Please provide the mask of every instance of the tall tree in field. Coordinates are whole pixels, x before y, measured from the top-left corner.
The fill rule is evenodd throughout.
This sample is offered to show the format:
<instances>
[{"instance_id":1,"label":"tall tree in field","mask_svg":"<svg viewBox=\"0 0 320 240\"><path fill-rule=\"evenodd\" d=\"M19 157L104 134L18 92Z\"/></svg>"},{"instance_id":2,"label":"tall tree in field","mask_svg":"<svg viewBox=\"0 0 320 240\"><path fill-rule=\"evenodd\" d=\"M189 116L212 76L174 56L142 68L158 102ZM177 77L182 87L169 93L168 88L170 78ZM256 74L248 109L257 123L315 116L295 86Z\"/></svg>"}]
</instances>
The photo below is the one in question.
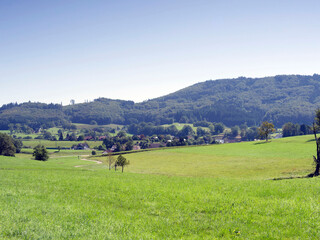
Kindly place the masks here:
<instances>
[{"instance_id":1,"label":"tall tree in field","mask_svg":"<svg viewBox=\"0 0 320 240\"><path fill-rule=\"evenodd\" d=\"M119 155L117 159L116 164L117 166L121 166L122 168L122 173L123 171L125 166L128 165L129 165L129 161L124 157L121 155Z\"/></svg>"},{"instance_id":2,"label":"tall tree in field","mask_svg":"<svg viewBox=\"0 0 320 240\"><path fill-rule=\"evenodd\" d=\"M62 130L59 134L59 141L63 141L64 139L63 140L63 135Z\"/></svg>"},{"instance_id":3,"label":"tall tree in field","mask_svg":"<svg viewBox=\"0 0 320 240\"><path fill-rule=\"evenodd\" d=\"M313 156L314 161L315 165L315 171L314 173L309 175L310 176L319 176L320 166L320 138L317 137L317 132L320 128L320 110L319 108L316 112L315 121L314 119L313 127L313 131L316 143L316 156Z\"/></svg>"},{"instance_id":4,"label":"tall tree in field","mask_svg":"<svg viewBox=\"0 0 320 240\"><path fill-rule=\"evenodd\" d=\"M108 151L108 163L109 169L110 171L112 166L115 162L115 160L113 156L111 151Z\"/></svg>"},{"instance_id":5,"label":"tall tree in field","mask_svg":"<svg viewBox=\"0 0 320 240\"><path fill-rule=\"evenodd\" d=\"M268 138L271 133L275 132L274 126L273 124L266 121L262 123L259 129L260 136L265 137L266 141L268 141Z\"/></svg>"}]
</instances>

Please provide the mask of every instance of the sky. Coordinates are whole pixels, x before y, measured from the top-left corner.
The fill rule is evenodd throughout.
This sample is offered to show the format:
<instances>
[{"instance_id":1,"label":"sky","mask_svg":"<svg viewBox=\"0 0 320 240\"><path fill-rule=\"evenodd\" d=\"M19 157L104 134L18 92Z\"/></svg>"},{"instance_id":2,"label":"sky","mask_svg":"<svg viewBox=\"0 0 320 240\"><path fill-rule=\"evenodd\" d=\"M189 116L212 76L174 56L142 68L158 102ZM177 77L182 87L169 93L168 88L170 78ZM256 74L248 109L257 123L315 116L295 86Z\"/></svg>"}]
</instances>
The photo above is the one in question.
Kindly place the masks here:
<instances>
[{"instance_id":1,"label":"sky","mask_svg":"<svg viewBox=\"0 0 320 240\"><path fill-rule=\"evenodd\" d=\"M0 105L12 102L34 101L39 102L69 104L71 99L78 103L102 97L116 99L131 100L138 102L165 95L196 83L212 79L235 78L240 76L251 77L261 77L282 74L292 74L311 75L320 72L320 1L302 0L237 1L227 0L160 0L115 0L111 1L83 0L54 1L44 0L0 0Z\"/></svg>"}]
</instances>

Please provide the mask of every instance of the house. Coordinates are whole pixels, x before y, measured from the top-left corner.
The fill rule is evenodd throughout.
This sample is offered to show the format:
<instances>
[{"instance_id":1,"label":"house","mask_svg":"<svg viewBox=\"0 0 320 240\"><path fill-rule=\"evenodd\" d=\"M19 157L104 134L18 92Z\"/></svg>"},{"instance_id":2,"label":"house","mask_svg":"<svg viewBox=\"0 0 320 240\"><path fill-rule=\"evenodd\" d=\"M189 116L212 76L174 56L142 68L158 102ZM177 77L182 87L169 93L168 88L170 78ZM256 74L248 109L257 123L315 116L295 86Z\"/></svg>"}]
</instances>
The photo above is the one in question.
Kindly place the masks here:
<instances>
[{"instance_id":1,"label":"house","mask_svg":"<svg viewBox=\"0 0 320 240\"><path fill-rule=\"evenodd\" d=\"M136 145L134 145L133 148L133 150L140 150L142 148L140 146Z\"/></svg>"},{"instance_id":2,"label":"house","mask_svg":"<svg viewBox=\"0 0 320 240\"><path fill-rule=\"evenodd\" d=\"M113 145L110 149L111 152L115 151L117 149L117 145Z\"/></svg>"},{"instance_id":3,"label":"house","mask_svg":"<svg viewBox=\"0 0 320 240\"><path fill-rule=\"evenodd\" d=\"M241 142L242 140L241 136L239 135L238 135L234 138L235 142Z\"/></svg>"},{"instance_id":4,"label":"house","mask_svg":"<svg viewBox=\"0 0 320 240\"><path fill-rule=\"evenodd\" d=\"M94 138L91 136L87 136L83 139L87 141L88 140L92 140Z\"/></svg>"},{"instance_id":5,"label":"house","mask_svg":"<svg viewBox=\"0 0 320 240\"><path fill-rule=\"evenodd\" d=\"M102 154L102 155L106 155L110 153L111 152L113 151L109 150L105 150Z\"/></svg>"},{"instance_id":6,"label":"house","mask_svg":"<svg viewBox=\"0 0 320 240\"><path fill-rule=\"evenodd\" d=\"M162 147L166 146L162 143L151 143L149 147L150 148L156 148Z\"/></svg>"},{"instance_id":7,"label":"house","mask_svg":"<svg viewBox=\"0 0 320 240\"><path fill-rule=\"evenodd\" d=\"M225 138L224 134L220 134L215 137L215 142L219 143L220 144L226 143L225 142Z\"/></svg>"},{"instance_id":8,"label":"house","mask_svg":"<svg viewBox=\"0 0 320 240\"><path fill-rule=\"evenodd\" d=\"M79 143L79 144L72 147L73 150L85 150L90 149L88 144L86 143Z\"/></svg>"}]
</instances>

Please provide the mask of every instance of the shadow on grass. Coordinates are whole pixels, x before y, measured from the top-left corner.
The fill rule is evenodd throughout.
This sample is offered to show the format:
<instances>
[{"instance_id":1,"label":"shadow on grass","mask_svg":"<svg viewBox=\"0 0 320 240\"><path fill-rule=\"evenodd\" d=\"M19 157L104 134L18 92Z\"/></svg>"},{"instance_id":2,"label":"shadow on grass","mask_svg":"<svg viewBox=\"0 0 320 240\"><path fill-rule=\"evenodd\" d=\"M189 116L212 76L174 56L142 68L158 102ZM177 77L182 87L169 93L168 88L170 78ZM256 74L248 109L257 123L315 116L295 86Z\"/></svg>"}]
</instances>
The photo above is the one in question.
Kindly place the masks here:
<instances>
[{"instance_id":1,"label":"shadow on grass","mask_svg":"<svg viewBox=\"0 0 320 240\"><path fill-rule=\"evenodd\" d=\"M311 178L316 177L318 176L316 176L312 173L310 174L309 174L305 176L296 176L284 177L274 178L269 180L274 180L276 181L281 180L296 179Z\"/></svg>"},{"instance_id":2,"label":"shadow on grass","mask_svg":"<svg viewBox=\"0 0 320 240\"><path fill-rule=\"evenodd\" d=\"M309 139L311 140L307 140L306 142L315 142L315 139Z\"/></svg>"},{"instance_id":3,"label":"shadow on grass","mask_svg":"<svg viewBox=\"0 0 320 240\"><path fill-rule=\"evenodd\" d=\"M258 142L254 143L254 145L258 145L263 144L271 143L271 141L265 142L267 141L262 141L264 142Z\"/></svg>"}]
</instances>

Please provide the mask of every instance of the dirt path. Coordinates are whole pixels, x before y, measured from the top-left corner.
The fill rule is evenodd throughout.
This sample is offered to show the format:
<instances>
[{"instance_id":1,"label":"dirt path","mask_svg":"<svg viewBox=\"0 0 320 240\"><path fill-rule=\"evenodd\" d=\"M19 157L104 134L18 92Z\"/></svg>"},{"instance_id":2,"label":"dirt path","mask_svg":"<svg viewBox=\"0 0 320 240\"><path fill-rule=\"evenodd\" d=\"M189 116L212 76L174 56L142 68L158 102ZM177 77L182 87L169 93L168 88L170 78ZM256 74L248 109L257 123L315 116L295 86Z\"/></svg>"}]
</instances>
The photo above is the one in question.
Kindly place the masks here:
<instances>
[{"instance_id":1,"label":"dirt path","mask_svg":"<svg viewBox=\"0 0 320 240\"><path fill-rule=\"evenodd\" d=\"M92 160L85 158L82 157L87 157L90 155L80 155L81 159L79 160L94 162L98 164L102 164L102 162L97 160ZM76 165L78 166L73 166L77 168L80 167L87 166L85 165Z\"/></svg>"}]
</instances>

